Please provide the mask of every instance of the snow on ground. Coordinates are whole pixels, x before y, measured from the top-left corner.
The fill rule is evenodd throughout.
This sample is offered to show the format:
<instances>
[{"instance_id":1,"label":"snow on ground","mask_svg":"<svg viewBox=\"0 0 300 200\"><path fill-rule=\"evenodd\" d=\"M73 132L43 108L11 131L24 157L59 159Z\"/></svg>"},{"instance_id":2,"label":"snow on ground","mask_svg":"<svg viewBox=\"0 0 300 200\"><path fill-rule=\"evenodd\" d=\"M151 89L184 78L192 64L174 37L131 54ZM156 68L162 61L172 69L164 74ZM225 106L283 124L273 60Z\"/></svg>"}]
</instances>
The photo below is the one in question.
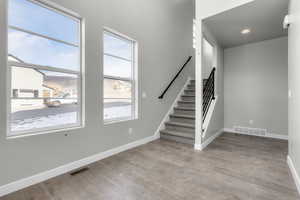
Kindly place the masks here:
<instances>
[{"instance_id":1,"label":"snow on ground","mask_svg":"<svg viewBox=\"0 0 300 200\"><path fill-rule=\"evenodd\" d=\"M11 128L12 132L24 131L34 129L39 129L43 128L52 127L70 124L75 124L77 121L77 112L69 112L67 113L63 113L54 115L50 115L43 117L39 117L27 118L23 120L13 120L11 123Z\"/></svg>"},{"instance_id":2,"label":"snow on ground","mask_svg":"<svg viewBox=\"0 0 300 200\"><path fill-rule=\"evenodd\" d=\"M46 108L33 110L21 111L16 112L12 114L11 127L12 135L18 135L18 132L35 129L40 129L50 127L54 127L72 124L75 124L77 121L77 113L78 107L75 105L62 105L61 107L55 108ZM132 108L130 104L128 105L116 106L105 106L104 111L104 119L107 120L114 118L126 118L131 116Z\"/></svg>"},{"instance_id":3,"label":"snow on ground","mask_svg":"<svg viewBox=\"0 0 300 200\"><path fill-rule=\"evenodd\" d=\"M131 105L127 105L123 106L109 107L106 107L104 110L104 119L107 120L114 118L126 118L131 116L131 111L132 113L131 109L132 109Z\"/></svg>"}]
</instances>

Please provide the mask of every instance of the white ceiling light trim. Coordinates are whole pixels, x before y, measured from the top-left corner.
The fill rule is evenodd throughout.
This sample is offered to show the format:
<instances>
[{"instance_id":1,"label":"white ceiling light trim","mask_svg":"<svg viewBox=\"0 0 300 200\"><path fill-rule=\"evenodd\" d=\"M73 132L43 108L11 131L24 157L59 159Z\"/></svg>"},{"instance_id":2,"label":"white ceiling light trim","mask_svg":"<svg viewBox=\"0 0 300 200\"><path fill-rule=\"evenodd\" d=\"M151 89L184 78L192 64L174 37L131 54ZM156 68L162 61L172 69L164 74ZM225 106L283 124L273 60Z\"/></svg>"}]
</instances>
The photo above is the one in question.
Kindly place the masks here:
<instances>
[{"instance_id":1,"label":"white ceiling light trim","mask_svg":"<svg viewBox=\"0 0 300 200\"><path fill-rule=\"evenodd\" d=\"M250 28L246 28L242 30L241 29L241 34L246 35L246 34L250 34L251 33L251 29Z\"/></svg>"}]
</instances>

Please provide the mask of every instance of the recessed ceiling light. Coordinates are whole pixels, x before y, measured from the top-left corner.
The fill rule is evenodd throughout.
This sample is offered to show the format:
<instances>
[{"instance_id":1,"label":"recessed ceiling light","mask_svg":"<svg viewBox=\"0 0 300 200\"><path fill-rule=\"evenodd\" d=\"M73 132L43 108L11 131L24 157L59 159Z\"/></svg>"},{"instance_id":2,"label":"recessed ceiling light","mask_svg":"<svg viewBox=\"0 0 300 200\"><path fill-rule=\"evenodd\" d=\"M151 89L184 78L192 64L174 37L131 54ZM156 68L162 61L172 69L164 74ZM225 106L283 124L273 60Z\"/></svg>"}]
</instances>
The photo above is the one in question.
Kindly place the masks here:
<instances>
[{"instance_id":1,"label":"recessed ceiling light","mask_svg":"<svg viewBox=\"0 0 300 200\"><path fill-rule=\"evenodd\" d=\"M244 35L251 33L251 29L247 28L245 30L244 28L241 32L241 34L245 34Z\"/></svg>"}]
</instances>

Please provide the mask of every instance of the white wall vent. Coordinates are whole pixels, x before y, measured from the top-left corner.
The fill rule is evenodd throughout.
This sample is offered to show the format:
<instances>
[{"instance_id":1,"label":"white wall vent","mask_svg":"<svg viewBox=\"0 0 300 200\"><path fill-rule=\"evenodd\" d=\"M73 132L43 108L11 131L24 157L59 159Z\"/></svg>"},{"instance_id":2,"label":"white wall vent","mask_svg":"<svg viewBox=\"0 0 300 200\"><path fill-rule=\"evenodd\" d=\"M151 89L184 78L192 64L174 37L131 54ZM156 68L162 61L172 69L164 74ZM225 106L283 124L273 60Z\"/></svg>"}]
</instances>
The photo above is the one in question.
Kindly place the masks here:
<instances>
[{"instance_id":1,"label":"white wall vent","mask_svg":"<svg viewBox=\"0 0 300 200\"><path fill-rule=\"evenodd\" d=\"M234 131L237 131L235 132L246 134L251 135L266 136L267 134L267 130L265 129L258 128L242 127L238 126L234 126Z\"/></svg>"}]
</instances>

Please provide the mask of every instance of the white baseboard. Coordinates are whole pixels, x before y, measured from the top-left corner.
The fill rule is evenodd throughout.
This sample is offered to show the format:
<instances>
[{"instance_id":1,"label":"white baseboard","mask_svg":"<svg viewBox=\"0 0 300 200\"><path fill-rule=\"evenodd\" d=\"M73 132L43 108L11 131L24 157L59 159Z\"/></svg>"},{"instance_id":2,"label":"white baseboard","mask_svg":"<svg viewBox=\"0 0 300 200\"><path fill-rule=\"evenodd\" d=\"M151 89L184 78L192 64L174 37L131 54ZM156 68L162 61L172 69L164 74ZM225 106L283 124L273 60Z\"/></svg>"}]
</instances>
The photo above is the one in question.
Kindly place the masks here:
<instances>
[{"instance_id":1,"label":"white baseboard","mask_svg":"<svg viewBox=\"0 0 300 200\"><path fill-rule=\"evenodd\" d=\"M177 104L178 100L180 100L181 96L184 92L185 89L189 83L191 79L191 77L188 77L186 82L180 92L179 92L177 96L173 102L167 113L165 115L160 124L155 133L155 135L160 135L160 130L163 130L165 127L165 121L166 123L169 119L169 115L172 114L173 110L173 109Z\"/></svg>"},{"instance_id":2,"label":"white baseboard","mask_svg":"<svg viewBox=\"0 0 300 200\"><path fill-rule=\"evenodd\" d=\"M218 137L223 133L223 129L220 130L206 140L201 145L195 144L194 148L197 150L203 151L206 147Z\"/></svg>"},{"instance_id":3,"label":"white baseboard","mask_svg":"<svg viewBox=\"0 0 300 200\"><path fill-rule=\"evenodd\" d=\"M200 144L194 144L194 149L200 151L202 151L202 145Z\"/></svg>"},{"instance_id":4,"label":"white baseboard","mask_svg":"<svg viewBox=\"0 0 300 200\"><path fill-rule=\"evenodd\" d=\"M265 135L263 135L251 134L237 131L231 128L224 128L224 132L234 133L244 135L256 136L260 137L271 138L275 139L288 140L288 135L283 135L268 133Z\"/></svg>"},{"instance_id":5,"label":"white baseboard","mask_svg":"<svg viewBox=\"0 0 300 200\"><path fill-rule=\"evenodd\" d=\"M101 160L119 153L153 141L159 139L159 135L155 134L155 135L124 145L104 152L85 158L65 165L58 167L54 169L37 174L33 176L16 181L6 185L0 186L0 197L25 188L42 182L55 177L69 172L85 166Z\"/></svg>"},{"instance_id":6,"label":"white baseboard","mask_svg":"<svg viewBox=\"0 0 300 200\"><path fill-rule=\"evenodd\" d=\"M298 191L298 192L300 196L300 178L298 173L297 172L293 162L290 156L287 156L287 162L289 167L294 180L295 181L296 187Z\"/></svg>"}]
</instances>

